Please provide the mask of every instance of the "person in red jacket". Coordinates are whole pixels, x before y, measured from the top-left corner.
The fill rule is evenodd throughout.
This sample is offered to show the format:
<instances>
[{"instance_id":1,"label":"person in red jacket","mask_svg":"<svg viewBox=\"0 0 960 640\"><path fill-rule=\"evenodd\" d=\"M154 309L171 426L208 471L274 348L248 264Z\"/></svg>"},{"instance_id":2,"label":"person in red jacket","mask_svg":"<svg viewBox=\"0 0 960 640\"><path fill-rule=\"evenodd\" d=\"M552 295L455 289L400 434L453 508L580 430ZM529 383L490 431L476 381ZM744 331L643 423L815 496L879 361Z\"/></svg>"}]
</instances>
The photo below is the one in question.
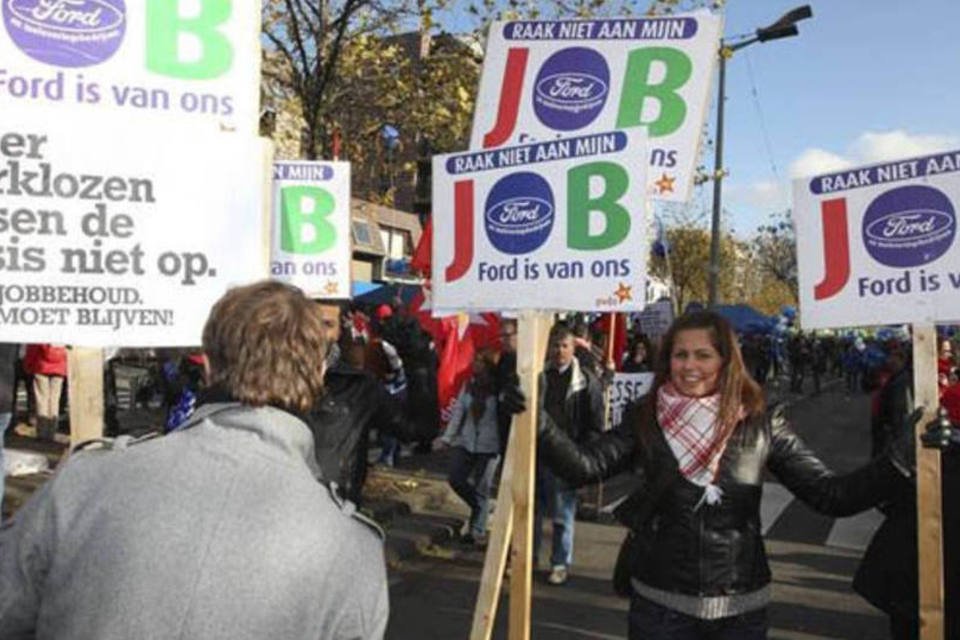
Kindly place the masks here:
<instances>
[{"instance_id":1,"label":"person in red jacket","mask_svg":"<svg viewBox=\"0 0 960 640\"><path fill-rule=\"evenodd\" d=\"M36 401L37 423L37 435L40 439L53 440L56 432L59 419L59 405L63 382L67 374L67 355L65 347L48 344L33 344L27 346L24 361L24 370L33 377L33 389Z\"/></svg>"}]
</instances>

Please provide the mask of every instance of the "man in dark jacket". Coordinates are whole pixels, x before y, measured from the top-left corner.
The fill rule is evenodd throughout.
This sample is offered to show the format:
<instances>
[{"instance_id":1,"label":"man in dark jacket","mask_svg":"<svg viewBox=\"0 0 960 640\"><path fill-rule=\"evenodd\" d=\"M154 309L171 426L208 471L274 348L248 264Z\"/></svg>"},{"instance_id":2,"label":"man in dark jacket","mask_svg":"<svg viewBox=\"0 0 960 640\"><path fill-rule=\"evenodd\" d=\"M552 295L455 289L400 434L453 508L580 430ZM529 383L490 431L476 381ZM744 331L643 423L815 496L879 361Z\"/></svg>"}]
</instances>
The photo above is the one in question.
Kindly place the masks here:
<instances>
[{"instance_id":1,"label":"man in dark jacket","mask_svg":"<svg viewBox=\"0 0 960 640\"><path fill-rule=\"evenodd\" d=\"M886 517L868 545L854 579L853 588L869 602L889 615L891 637L895 640L913 640L919 637L918 559L916 484L915 477L901 479L893 498L880 506ZM954 446L943 449L941 461L943 549L945 623L947 638L960 638L960 608L957 604L960 593L960 553L955 542L960 531L960 500L960 450ZM914 410L912 362L907 358L879 391L877 410L873 418L874 456L880 455L915 428L911 418Z\"/></svg>"},{"instance_id":2,"label":"man in dark jacket","mask_svg":"<svg viewBox=\"0 0 960 640\"><path fill-rule=\"evenodd\" d=\"M359 505L368 465L367 456L371 430L376 428L403 441L415 440L419 435L416 421L409 419L406 408L394 400L372 374L349 364L342 359L337 345L341 335L341 307L334 303L324 303L320 305L329 348L325 378L326 393L317 403L306 420L314 434L316 457L325 479L336 484L342 496Z\"/></svg>"},{"instance_id":3,"label":"man in dark jacket","mask_svg":"<svg viewBox=\"0 0 960 640\"><path fill-rule=\"evenodd\" d=\"M504 401L507 390L516 388L519 383L517 375L517 335L518 327L515 319L503 318L500 325L501 353L496 365L495 380L498 397L497 409L498 417L498 429L501 454L505 453L507 447L513 416L509 403Z\"/></svg>"},{"instance_id":4,"label":"man in dark jacket","mask_svg":"<svg viewBox=\"0 0 960 640\"><path fill-rule=\"evenodd\" d=\"M550 331L547 369L541 374L539 386L540 400L540 411L545 413L576 442L585 442L602 432L604 415L602 391L599 379L590 371L582 366L575 356L574 335L566 325L558 324ZM536 520L534 531L534 558L538 556L544 515L550 513L553 521L553 532L550 573L547 581L555 586L567 582L569 567L572 563L574 523L577 507L577 492L558 479L545 465L538 465L537 478Z\"/></svg>"}]
</instances>

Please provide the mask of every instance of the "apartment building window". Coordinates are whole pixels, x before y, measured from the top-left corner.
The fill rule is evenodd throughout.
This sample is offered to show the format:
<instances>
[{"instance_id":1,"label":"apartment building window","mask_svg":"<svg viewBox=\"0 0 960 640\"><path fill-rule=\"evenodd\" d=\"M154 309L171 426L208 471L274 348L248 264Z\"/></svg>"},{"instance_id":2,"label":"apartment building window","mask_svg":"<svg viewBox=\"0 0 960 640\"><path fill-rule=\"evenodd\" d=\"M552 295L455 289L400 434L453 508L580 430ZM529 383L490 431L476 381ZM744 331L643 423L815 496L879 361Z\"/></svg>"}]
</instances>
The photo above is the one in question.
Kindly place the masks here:
<instances>
[{"instance_id":1,"label":"apartment building window","mask_svg":"<svg viewBox=\"0 0 960 640\"><path fill-rule=\"evenodd\" d=\"M387 258L392 259L401 259L411 257L413 252L411 233L408 231L384 226L381 224L380 228L381 238L383 243Z\"/></svg>"},{"instance_id":2,"label":"apartment building window","mask_svg":"<svg viewBox=\"0 0 960 640\"><path fill-rule=\"evenodd\" d=\"M353 234L355 243L367 245L372 245L372 239L369 226L366 221L354 220L352 223Z\"/></svg>"}]
</instances>

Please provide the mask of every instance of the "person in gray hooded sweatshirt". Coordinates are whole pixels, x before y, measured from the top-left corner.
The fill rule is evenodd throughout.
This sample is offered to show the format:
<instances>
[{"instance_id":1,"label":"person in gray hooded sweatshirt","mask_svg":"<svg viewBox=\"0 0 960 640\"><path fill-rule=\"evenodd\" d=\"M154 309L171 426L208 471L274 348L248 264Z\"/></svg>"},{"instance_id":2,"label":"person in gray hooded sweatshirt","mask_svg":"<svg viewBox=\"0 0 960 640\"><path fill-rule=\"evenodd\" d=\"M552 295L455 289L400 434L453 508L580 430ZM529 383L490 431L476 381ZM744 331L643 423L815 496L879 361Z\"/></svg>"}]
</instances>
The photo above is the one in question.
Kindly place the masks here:
<instances>
[{"instance_id":1,"label":"person in gray hooded sweatshirt","mask_svg":"<svg viewBox=\"0 0 960 640\"><path fill-rule=\"evenodd\" d=\"M18 512L0 536L0 639L128 640L132 638L250 639L382 639L389 615L382 533L324 485L315 459L312 433L302 418L323 390L324 335L317 307L296 288L272 281L229 290L214 306L202 334L212 396L182 429L161 439L101 441L83 448Z\"/></svg>"}]
</instances>

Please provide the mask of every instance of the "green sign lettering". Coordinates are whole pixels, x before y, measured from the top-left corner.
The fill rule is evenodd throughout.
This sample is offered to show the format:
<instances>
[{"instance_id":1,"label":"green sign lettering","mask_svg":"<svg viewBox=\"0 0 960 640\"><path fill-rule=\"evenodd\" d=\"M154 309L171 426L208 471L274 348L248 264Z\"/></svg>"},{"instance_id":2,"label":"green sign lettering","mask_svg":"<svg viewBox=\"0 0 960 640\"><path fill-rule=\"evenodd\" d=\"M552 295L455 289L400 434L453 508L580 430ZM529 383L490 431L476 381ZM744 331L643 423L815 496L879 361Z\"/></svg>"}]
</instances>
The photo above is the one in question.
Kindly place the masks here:
<instances>
[{"instance_id":1,"label":"green sign lettering","mask_svg":"<svg viewBox=\"0 0 960 640\"><path fill-rule=\"evenodd\" d=\"M233 59L233 48L229 40L217 29L230 18L232 10L232 0L205 0L199 4L201 8L197 15L189 17L180 17L180 0L147 0L147 25L146 66L150 71L166 76L184 79L206 80L219 77L230 69ZM179 44L181 34L191 36L199 44L201 55L195 60L183 60Z\"/></svg>"},{"instance_id":2,"label":"green sign lettering","mask_svg":"<svg viewBox=\"0 0 960 640\"><path fill-rule=\"evenodd\" d=\"M617 128L624 128L647 125L649 137L659 137L669 135L682 127L687 111L686 102L676 93L691 77L693 68L690 58L680 50L667 47L650 47L633 50L628 56L617 120ZM643 108L647 99L657 100L659 111L655 120L647 122L642 121ZM656 61L665 67L664 76L658 84L650 84L651 69Z\"/></svg>"},{"instance_id":3,"label":"green sign lettering","mask_svg":"<svg viewBox=\"0 0 960 640\"><path fill-rule=\"evenodd\" d=\"M298 254L317 254L332 248L336 241L336 229L326 218L335 211L335 199L326 189L308 186L293 186L281 188L281 247L283 251Z\"/></svg>"},{"instance_id":4,"label":"green sign lettering","mask_svg":"<svg viewBox=\"0 0 960 640\"><path fill-rule=\"evenodd\" d=\"M599 250L612 248L622 242L629 234L631 223L630 214L618 201L627 191L629 184L629 177L623 166L610 162L601 161L581 165L568 171L567 202L568 217L567 244L569 248L583 250ZM605 218L604 230L598 235L590 235L590 217L592 212L600 212ZM590 194L590 185L592 177L600 177L603 182L603 192L594 198Z\"/></svg>"}]
</instances>

